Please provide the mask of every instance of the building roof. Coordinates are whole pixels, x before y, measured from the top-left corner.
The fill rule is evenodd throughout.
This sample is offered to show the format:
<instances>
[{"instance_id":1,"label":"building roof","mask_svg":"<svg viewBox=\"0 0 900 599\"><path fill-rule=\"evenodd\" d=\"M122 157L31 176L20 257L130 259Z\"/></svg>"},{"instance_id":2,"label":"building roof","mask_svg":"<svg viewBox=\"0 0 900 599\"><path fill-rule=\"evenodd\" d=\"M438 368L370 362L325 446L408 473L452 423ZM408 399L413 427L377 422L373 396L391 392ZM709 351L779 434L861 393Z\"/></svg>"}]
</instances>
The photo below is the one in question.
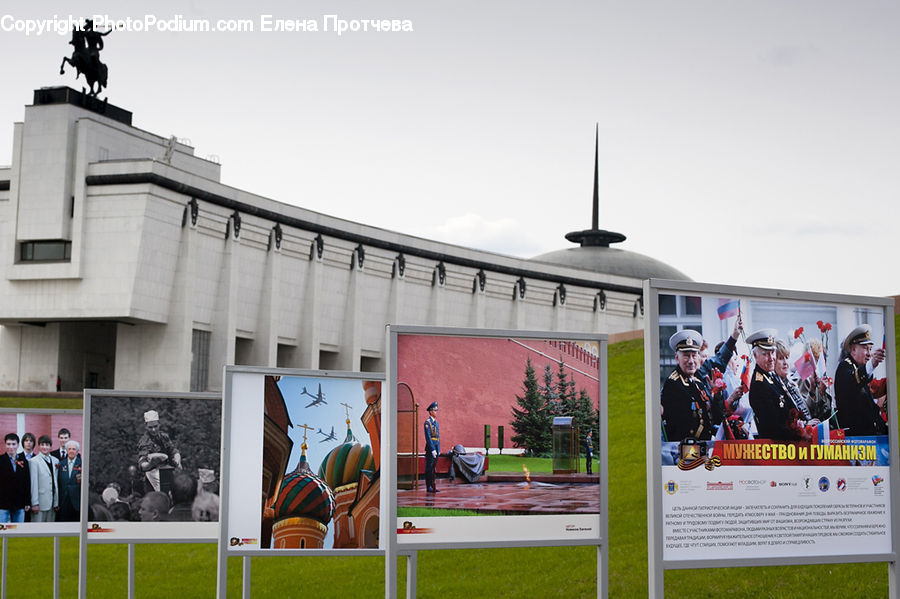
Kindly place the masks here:
<instances>
[{"instance_id":1,"label":"building roof","mask_svg":"<svg viewBox=\"0 0 900 599\"><path fill-rule=\"evenodd\" d=\"M640 280L652 278L658 278L674 280L691 280L688 276L675 268L657 259L635 252L602 246L582 246L578 247L553 251L533 257L532 260L566 266L603 273L631 277Z\"/></svg>"},{"instance_id":2,"label":"building roof","mask_svg":"<svg viewBox=\"0 0 900 599\"><path fill-rule=\"evenodd\" d=\"M335 509L335 499L332 491L321 478L317 476L310 470L305 453L305 443L300 460L295 470L285 477L273 507L276 521L292 517L305 517L313 519L325 525L331 520Z\"/></svg>"},{"instance_id":3,"label":"building roof","mask_svg":"<svg viewBox=\"0 0 900 599\"><path fill-rule=\"evenodd\" d=\"M675 280L691 280L688 276L671 266L657 259L632 251L610 248L610 244L623 242L627 237L621 233L599 229L598 151L599 141L599 128L595 135L595 160L591 228L566 234L566 239L575 243L579 243L580 247L553 251L533 257L533 261L571 267L600 273L630 277L640 280L655 278Z\"/></svg>"},{"instance_id":4,"label":"building roof","mask_svg":"<svg viewBox=\"0 0 900 599\"><path fill-rule=\"evenodd\" d=\"M347 435L344 442L331 450L322 462L317 475L326 482L333 491L344 485L358 482L360 471L365 470L373 470L374 464L371 447L360 443L353 434L350 428L348 419Z\"/></svg>"}]
</instances>

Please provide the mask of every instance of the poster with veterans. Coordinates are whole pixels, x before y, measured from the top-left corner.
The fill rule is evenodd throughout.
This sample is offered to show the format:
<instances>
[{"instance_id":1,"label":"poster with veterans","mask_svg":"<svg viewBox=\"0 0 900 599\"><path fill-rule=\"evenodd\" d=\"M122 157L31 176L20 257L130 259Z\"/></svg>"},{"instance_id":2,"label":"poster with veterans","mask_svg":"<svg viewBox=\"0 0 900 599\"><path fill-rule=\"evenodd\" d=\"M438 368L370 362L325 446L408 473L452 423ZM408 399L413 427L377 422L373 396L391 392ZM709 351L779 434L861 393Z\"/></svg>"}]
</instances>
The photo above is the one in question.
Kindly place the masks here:
<instances>
[{"instance_id":1,"label":"poster with veterans","mask_svg":"<svg viewBox=\"0 0 900 599\"><path fill-rule=\"evenodd\" d=\"M888 345L884 306L799 299L714 293L669 293L662 289L656 297L658 313L658 395L660 486L663 561L695 562L698 568L711 560L811 556L887 554L892 551L889 429L893 426L888 380L893 370L893 341Z\"/></svg>"}]
</instances>

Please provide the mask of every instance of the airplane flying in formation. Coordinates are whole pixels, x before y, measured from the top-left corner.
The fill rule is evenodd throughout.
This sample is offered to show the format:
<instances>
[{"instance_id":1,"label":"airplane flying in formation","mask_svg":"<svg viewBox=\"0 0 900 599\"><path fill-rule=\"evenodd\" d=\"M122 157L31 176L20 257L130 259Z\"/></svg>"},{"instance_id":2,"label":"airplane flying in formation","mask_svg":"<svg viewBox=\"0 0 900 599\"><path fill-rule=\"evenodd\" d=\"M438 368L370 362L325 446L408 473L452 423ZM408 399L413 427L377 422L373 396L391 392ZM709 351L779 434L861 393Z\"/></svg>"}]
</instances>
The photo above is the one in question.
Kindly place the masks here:
<instances>
[{"instance_id":1,"label":"airplane flying in formation","mask_svg":"<svg viewBox=\"0 0 900 599\"><path fill-rule=\"evenodd\" d=\"M336 440L336 436L334 430L333 425L330 433L326 433L320 428L317 432L325 437L319 441L324 442L332 440Z\"/></svg>"},{"instance_id":2,"label":"airplane flying in formation","mask_svg":"<svg viewBox=\"0 0 900 599\"><path fill-rule=\"evenodd\" d=\"M325 394L322 392L321 383L319 383L318 388L318 394L313 394L308 391L304 385L300 394L301 395L307 395L313 398L313 401L306 406L307 408L321 404L328 404L325 400Z\"/></svg>"}]
</instances>

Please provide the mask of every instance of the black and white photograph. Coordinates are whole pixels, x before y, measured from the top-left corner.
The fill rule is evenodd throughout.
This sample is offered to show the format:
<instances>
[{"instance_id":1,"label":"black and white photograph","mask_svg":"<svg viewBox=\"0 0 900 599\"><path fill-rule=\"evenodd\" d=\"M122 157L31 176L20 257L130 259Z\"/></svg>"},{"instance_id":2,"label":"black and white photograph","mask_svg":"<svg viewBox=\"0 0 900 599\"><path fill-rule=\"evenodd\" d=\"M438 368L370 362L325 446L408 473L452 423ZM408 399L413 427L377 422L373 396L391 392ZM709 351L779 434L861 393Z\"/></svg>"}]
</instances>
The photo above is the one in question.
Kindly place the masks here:
<instances>
[{"instance_id":1,"label":"black and white photograph","mask_svg":"<svg viewBox=\"0 0 900 599\"><path fill-rule=\"evenodd\" d=\"M91 396L89 415L89 466L85 489L88 531L93 536L132 530L126 523L148 523L217 522L219 509L221 403L217 398L184 396L178 397L112 394Z\"/></svg>"}]
</instances>

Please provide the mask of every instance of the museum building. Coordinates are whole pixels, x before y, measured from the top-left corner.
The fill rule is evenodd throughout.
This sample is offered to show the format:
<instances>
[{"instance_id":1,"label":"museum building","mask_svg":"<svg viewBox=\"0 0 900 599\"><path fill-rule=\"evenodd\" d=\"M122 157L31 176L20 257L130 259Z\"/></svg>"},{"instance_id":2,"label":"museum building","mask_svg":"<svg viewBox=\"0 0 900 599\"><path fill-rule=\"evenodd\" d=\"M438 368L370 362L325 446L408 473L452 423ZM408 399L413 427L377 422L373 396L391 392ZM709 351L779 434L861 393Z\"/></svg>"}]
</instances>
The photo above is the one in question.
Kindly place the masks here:
<instances>
[{"instance_id":1,"label":"museum building","mask_svg":"<svg viewBox=\"0 0 900 599\"><path fill-rule=\"evenodd\" d=\"M80 391L85 388L181 391L220 391L225 364L377 372L386 369L386 324L615 333L643 329L642 280L651 277L682 280L688 277L656 259L609 246L625 239L623 234L598 229L597 165L595 156L592 228L565 236L579 245L526 260L429 240L325 215L221 184L219 164L195 156L190 146L133 127L131 112L63 86L36 90L22 122L14 124L12 164L0 171L0 389L28 391Z\"/></svg>"}]
</instances>

